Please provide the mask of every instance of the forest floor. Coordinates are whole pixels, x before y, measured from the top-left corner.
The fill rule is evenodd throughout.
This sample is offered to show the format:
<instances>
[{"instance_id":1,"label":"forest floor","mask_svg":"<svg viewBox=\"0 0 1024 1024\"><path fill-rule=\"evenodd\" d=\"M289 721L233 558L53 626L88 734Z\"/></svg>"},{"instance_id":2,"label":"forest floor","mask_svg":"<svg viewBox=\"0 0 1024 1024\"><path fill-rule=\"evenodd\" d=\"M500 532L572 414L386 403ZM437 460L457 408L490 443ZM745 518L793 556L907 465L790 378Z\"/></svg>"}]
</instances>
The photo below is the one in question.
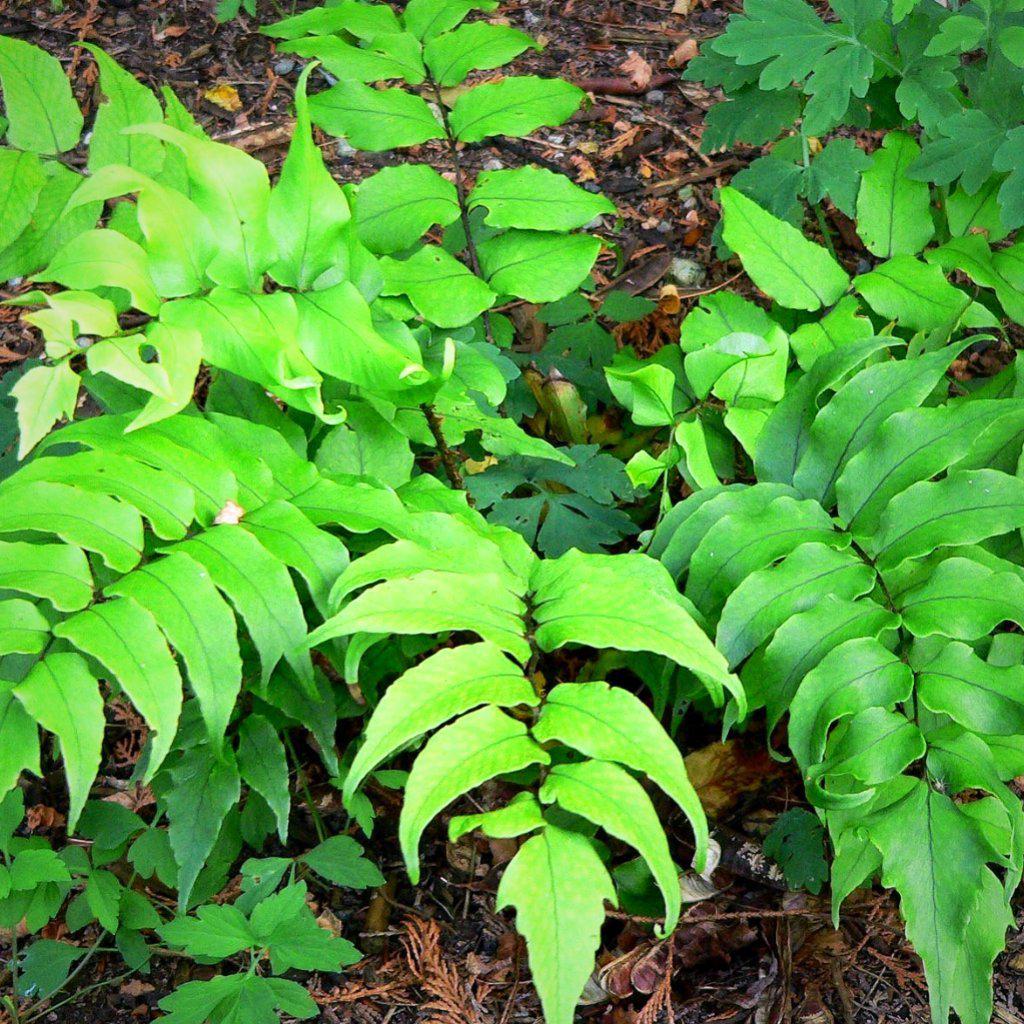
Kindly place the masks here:
<instances>
[{"instance_id":1,"label":"forest floor","mask_svg":"<svg viewBox=\"0 0 1024 1024\"><path fill-rule=\"evenodd\" d=\"M798 774L766 756L762 736L703 746L688 737L688 767L717 830L723 860L712 881L686 911L671 942L655 942L644 920L613 915L603 937L604 952L578 1019L603 1024L746 1022L753 1024L922 1024L929 1019L923 973L904 939L895 901L881 892L859 891L848 901L840 930L831 928L828 897L786 891L759 851L762 838L778 813L801 800ZM470 170L539 162L594 184L615 201L622 216L614 236L621 254L599 263L599 282L658 297L665 285L675 286L657 312L633 327L627 340L643 352L678 337L678 322L701 294L726 286L750 289L735 267L716 262L710 238L718 216L713 192L758 154L753 149L706 156L698 150L702 120L714 97L678 76L700 41L719 31L735 5L708 0L508 0L496 15L542 39L547 48L522 59L517 71L571 79L593 94L596 102L563 127L541 130L525 142L482 144L468 157ZM436 826L424 851L425 881L413 890L401 870L396 838L397 794L383 789L370 792L380 814L369 846L390 883L376 895L341 891L321 894L323 921L332 922L369 953L360 965L339 976L313 976L310 987L326 1023L364 1024L512 1024L541 1018L521 947L508 918L493 912L497 874L512 852L507 841L448 846ZM67 61L86 111L96 105L92 63L76 42L94 41L155 89L169 83L213 137L242 147L277 169L293 127L288 107L299 68L245 17L218 26L208 0L67 0L57 13L46 0L0 0L0 31L39 44ZM157 1001L177 984L202 975L203 967L161 958L151 974L115 982L119 961L99 955L83 985L97 986L40 1018L58 1024L116 1024L158 1019ZM1000 1024L1024 1023L1024 937L1016 935L998 963L995 1020ZM331 170L340 181L358 180L405 155L358 153L326 136L319 141ZM337 795L311 760L307 781L325 819L345 827ZM15 332L12 317L2 314L0 364L31 355L32 340ZM855 268L859 244L840 214L831 214L843 261ZM526 312L517 322L522 347L541 346L543 327ZM408 153L446 170L443 151L428 144ZM266 23L293 12L291 6L259 2ZM485 806L497 795L484 787L480 799ZM684 863L686 847L677 840L675 854ZM312 829L296 810L297 829Z\"/></svg>"}]
</instances>

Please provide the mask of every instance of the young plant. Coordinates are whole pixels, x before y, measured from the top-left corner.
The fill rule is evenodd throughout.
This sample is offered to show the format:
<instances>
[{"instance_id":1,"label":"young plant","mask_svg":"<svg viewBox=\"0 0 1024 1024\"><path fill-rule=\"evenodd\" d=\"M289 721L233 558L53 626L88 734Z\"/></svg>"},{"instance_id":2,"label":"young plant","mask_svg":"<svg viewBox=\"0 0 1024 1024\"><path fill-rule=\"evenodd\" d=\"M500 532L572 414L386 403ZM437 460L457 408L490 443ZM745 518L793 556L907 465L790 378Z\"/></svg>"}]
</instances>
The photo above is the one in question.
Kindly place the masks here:
<instances>
[{"instance_id":1,"label":"young plant","mask_svg":"<svg viewBox=\"0 0 1024 1024\"><path fill-rule=\"evenodd\" d=\"M316 734L326 766L336 772L334 701L328 683L310 661L303 637L324 612L331 582L350 560L344 543L323 526L345 522L359 531L398 527L405 513L392 493L331 482L272 429L224 416L181 416L125 434L129 418L110 415L76 423L52 436L66 455L45 443L43 454L2 483L1 543L3 555L0 649L6 686L0 699L0 790L9 791L23 770L40 773L39 724L59 738L69 790L68 828L74 830L100 763L105 720L103 680L131 701L150 730L141 776L156 783L166 807L180 903L184 907L245 782L258 797L283 841L287 836L289 808L288 766L277 728L301 723ZM256 702L252 713L234 726L235 706L244 692ZM252 647L236 639L241 625ZM183 708L185 679L192 698ZM304 582L297 591L291 571Z\"/></svg>"},{"instance_id":2,"label":"young plant","mask_svg":"<svg viewBox=\"0 0 1024 1024\"><path fill-rule=\"evenodd\" d=\"M159 933L166 942L202 962L216 962L242 954L248 958L248 969L232 974L222 974L206 981L189 981L159 1002L169 1024L215 1024L242 1019L258 1024L278 1024L280 1012L301 1021L316 1016L319 1009L303 985L281 976L292 970L315 971L336 971L361 959L357 950L346 939L334 937L319 925L306 903L307 887L303 882L293 882L265 897L246 914L235 905L206 905L193 917L179 917L160 927Z\"/></svg>"},{"instance_id":3,"label":"young plant","mask_svg":"<svg viewBox=\"0 0 1024 1024\"><path fill-rule=\"evenodd\" d=\"M835 854L831 874L834 915L850 892L880 871L883 884L898 890L909 937L924 962L935 1022L945 1022L952 1007L967 1024L983 1024L991 1017L991 967L1012 918L1008 904L1024 869L1024 822L1019 799L1003 782L1019 772L1022 731L1015 692L1024 654L1005 626L1024 617L1024 581L1019 530L1024 524L1024 482L1015 473L1024 423L1024 401L1003 396L1018 372L1014 366L972 394L947 401L946 369L966 342L915 357L893 358L905 345L894 337L871 337L823 355L769 415L755 448L756 485L705 488L672 509L655 535L651 550L665 564L715 634L717 646L740 677L752 709L764 708L770 735L788 713L788 745L805 776L808 797L827 827ZM738 706L726 720L744 720Z\"/></svg>"},{"instance_id":4,"label":"young plant","mask_svg":"<svg viewBox=\"0 0 1024 1024\"><path fill-rule=\"evenodd\" d=\"M835 0L830 6L833 17L826 20L804 0L747 0L742 13L731 16L726 31L703 45L701 55L688 66L685 77L725 91L726 100L709 110L702 146L708 151L742 142L758 145L784 138L735 182L779 215L799 215L799 196L816 205L827 193L838 208L850 215L864 158L849 139L835 138L822 148L818 139L842 128L921 128L924 149L906 162L910 178L951 190L961 206L984 201L1006 231L1024 225L1020 183L1024 154L1024 22L1017 0L997 0L950 5L932 0Z\"/></svg>"},{"instance_id":5,"label":"young plant","mask_svg":"<svg viewBox=\"0 0 1024 1024\"><path fill-rule=\"evenodd\" d=\"M354 3L314 9L261 29L279 40L278 49L319 60L336 83L310 100L312 122L356 148L380 151L441 140L447 149L452 182L424 164L408 163L382 170L362 183L354 195L354 217L360 241L383 258L384 295L404 296L415 310L439 327L461 327L481 315L488 340L497 341L489 310L503 296L548 303L568 295L588 276L601 247L598 239L576 231L615 208L607 199L576 186L567 177L537 166L482 172L470 190L464 176L464 148L490 138L526 136L539 127L559 125L575 112L586 96L578 87L558 79L512 77L467 87L464 82L474 70L499 68L538 43L514 28L482 21L460 24L473 9L493 10L492 0L453 4L444 0L413 0L398 17L387 5ZM442 246L420 243L423 235L435 225L447 229ZM403 85L376 89L366 83L397 81Z\"/></svg>"},{"instance_id":6,"label":"young plant","mask_svg":"<svg viewBox=\"0 0 1024 1024\"><path fill-rule=\"evenodd\" d=\"M496 775L531 780L505 807L449 821L452 840L477 828L493 837L530 836L504 871L497 906L513 906L528 945L532 972L549 1024L570 1024L579 995L591 972L606 902L616 903L615 887L584 821L634 847L647 862L663 896L666 934L674 928L681 904L678 879L657 814L636 775L645 776L675 801L694 828L695 864L702 869L707 851L707 824L678 749L647 707L629 691L602 681L549 683L548 655L569 646L653 653L692 671L716 704L728 696L745 708L745 695L659 564L641 554L607 556L570 551L556 559L538 560L520 536L467 513L458 517L423 514L414 539L401 540L363 556L340 576L331 593L337 612L309 636L313 646L343 636L358 654L392 634L474 633L479 640L443 647L392 682L372 715L344 785L347 802L374 767L431 733L412 763L399 824L400 846L412 881L420 879L418 847L425 828L450 802Z\"/></svg>"}]
</instances>

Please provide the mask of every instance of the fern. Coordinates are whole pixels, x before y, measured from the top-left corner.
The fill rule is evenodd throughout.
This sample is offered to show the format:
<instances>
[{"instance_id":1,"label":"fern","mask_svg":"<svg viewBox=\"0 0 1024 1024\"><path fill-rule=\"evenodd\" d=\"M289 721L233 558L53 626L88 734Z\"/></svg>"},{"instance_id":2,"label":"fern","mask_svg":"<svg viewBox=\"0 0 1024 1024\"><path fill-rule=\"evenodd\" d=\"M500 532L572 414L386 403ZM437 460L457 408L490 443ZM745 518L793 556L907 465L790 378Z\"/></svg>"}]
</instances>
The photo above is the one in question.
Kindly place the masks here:
<instances>
[{"instance_id":1,"label":"fern","mask_svg":"<svg viewBox=\"0 0 1024 1024\"><path fill-rule=\"evenodd\" d=\"M348 803L372 769L430 733L410 772L399 827L401 850L412 881L419 879L418 848L425 826L453 800L491 778L531 768L537 782L499 810L450 820L452 838L478 827L491 836L530 836L507 868L498 893L498 906L513 905L529 945L533 973L549 1023L567 1024L592 968L605 899L615 903L614 885L587 835L551 814L554 806L587 820L637 849L647 862L664 898L666 933L678 920L680 892L665 837L645 790L626 769L645 775L683 809L695 833L695 864L703 866L707 852L707 824L677 747L637 696L601 681L546 685L544 655L570 645L658 654L694 672L716 704L728 695L745 708L744 693L660 565L643 555L595 555L571 551L556 559L539 560L516 533L484 525L474 516L441 518L427 513L413 516L413 535L364 555L340 576L330 598L338 610L309 637L314 646L344 635L359 651L391 634L471 633L480 639L439 650L391 683L370 719L343 788Z\"/></svg>"},{"instance_id":2,"label":"fern","mask_svg":"<svg viewBox=\"0 0 1024 1024\"><path fill-rule=\"evenodd\" d=\"M11 789L23 769L40 773L39 724L59 741L70 795L69 831L77 821L100 763L104 724L103 679L127 696L150 728L144 778L152 780L171 753L188 689L194 701L206 760L175 752L168 762L172 776L204 764L225 795L225 807L194 809L210 822L206 840L176 820L189 810L171 795L170 818L183 903L218 834L223 817L237 801L240 777L273 807L282 839L288 834L287 769L277 733L257 716L245 719L236 737L225 743L243 687L267 707L316 731L325 761L337 771L328 686L314 670L304 641L308 629L326 610L331 583L350 560L345 544L325 527L400 530L405 514L394 493L334 482L322 476L274 431L232 417L182 416L126 434L127 417L106 416L65 427L43 444L40 455L1 484L0 539L3 555L0 645L4 678L0 789Z\"/></svg>"},{"instance_id":3,"label":"fern","mask_svg":"<svg viewBox=\"0 0 1024 1024\"><path fill-rule=\"evenodd\" d=\"M947 401L944 371L960 346L904 360L891 357L895 339L870 339L823 356L768 417L754 455L762 483L705 489L673 508L656 532L651 548L715 632L716 644L742 681L751 709L764 708L771 734L788 714L788 746L805 777L809 799L827 827L835 854L831 872L834 914L851 891L880 871L883 884L898 890L909 937L925 963L934 1020L945 1021L952 1007L965 1022L981 1024L991 1017L990 966L1013 919L1008 904L1024 869L1024 820L1018 799L1004 783L1018 772L1022 733L1015 703L1022 651L1005 627L1024 618L1024 586L1018 530L1024 525L1024 482L1015 472L1024 423L1024 404L1018 398L986 397L1016 373L1015 366L976 394Z\"/></svg>"}]
</instances>

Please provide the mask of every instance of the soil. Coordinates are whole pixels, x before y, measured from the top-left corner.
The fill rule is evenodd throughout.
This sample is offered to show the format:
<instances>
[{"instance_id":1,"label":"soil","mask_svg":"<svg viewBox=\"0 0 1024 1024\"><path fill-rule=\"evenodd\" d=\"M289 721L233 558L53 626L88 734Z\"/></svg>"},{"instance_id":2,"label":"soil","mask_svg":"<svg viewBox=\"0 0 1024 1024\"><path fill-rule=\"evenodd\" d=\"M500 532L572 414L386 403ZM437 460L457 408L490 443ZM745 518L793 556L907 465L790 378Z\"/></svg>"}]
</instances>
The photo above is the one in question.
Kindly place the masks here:
<instances>
[{"instance_id":1,"label":"soil","mask_svg":"<svg viewBox=\"0 0 1024 1024\"><path fill-rule=\"evenodd\" d=\"M800 799L797 774L765 760L757 736L726 747L704 789L715 797L723 866L714 874L715 895L690 905L672 942L656 943L643 919L611 916L603 936L604 955L578 1019L609 1024L748 1022L752 1024L922 1024L929 1019L921 965L907 947L894 900L880 892L859 892L849 899L839 931L831 927L827 898L786 891L756 852L773 817ZM713 98L701 87L680 81L678 66L696 43L719 31L737 4L690 0L673 0L508 0L496 14L545 41L546 49L522 58L516 71L571 79L594 93L594 103L561 128L543 129L524 142L482 144L466 156L470 170L540 161L612 196L622 216L614 235L622 256L602 260L599 283L657 296L662 284L676 284L684 314L699 295L724 285L748 290L751 285L714 257L710 236L718 215L713 191L758 154L751 149L705 156L698 150L702 119ZM507 916L494 914L497 871L511 854L507 843L481 840L450 848L437 825L428 834L423 883L413 890L401 869L395 836L396 794L381 790L371 793L380 816L369 848L391 882L385 893L318 892L323 917L369 953L362 963L340 976L312 976L308 984L328 1024L408 1024L429 1021L463 1024L508 1024L541 1020L522 950ZM256 28L292 12L292 6L260 2L260 20L244 16L218 26L210 3L191 0L67 0L58 12L45 0L0 0L0 31L42 45L67 63L86 114L97 102L91 60L75 43L94 40L151 87L170 84L213 137L239 145L277 169L293 125L288 108L299 68ZM159 1018L156 1002L176 985L205 974L191 963L159 958L149 974L118 980L124 964L115 956L99 955L82 984L93 987L38 1018L53 1024L126 1024ZM401 154L365 154L325 137L318 139L332 172L341 181L357 180L405 156L448 170L443 149L427 144ZM1024 1020L1024 939L1016 934L998 964L995 1019L1003 1024ZM34 340L0 315L0 361L13 362L33 353ZM311 768L310 787L329 826L346 827L335 791ZM632 86L622 66L633 53L650 65L654 78L644 91ZM842 260L854 268L860 256L835 214ZM672 333L676 314L648 323L649 330ZM485 807L500 794L485 787L479 799ZM673 853L684 864L686 844L678 840Z\"/></svg>"}]
</instances>

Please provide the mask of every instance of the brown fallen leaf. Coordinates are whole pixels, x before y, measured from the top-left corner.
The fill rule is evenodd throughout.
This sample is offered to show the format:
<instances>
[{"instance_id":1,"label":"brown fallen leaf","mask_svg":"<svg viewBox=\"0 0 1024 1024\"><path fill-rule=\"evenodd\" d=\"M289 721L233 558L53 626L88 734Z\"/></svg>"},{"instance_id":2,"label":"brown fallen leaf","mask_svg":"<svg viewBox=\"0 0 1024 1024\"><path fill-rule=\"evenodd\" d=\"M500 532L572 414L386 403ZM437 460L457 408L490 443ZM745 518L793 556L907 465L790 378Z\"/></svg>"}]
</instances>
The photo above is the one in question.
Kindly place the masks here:
<instances>
[{"instance_id":1,"label":"brown fallen leaf","mask_svg":"<svg viewBox=\"0 0 1024 1024\"><path fill-rule=\"evenodd\" d=\"M677 15L687 15L692 12L694 4L694 0L675 0L672 10L672 14Z\"/></svg>"},{"instance_id":2,"label":"brown fallen leaf","mask_svg":"<svg viewBox=\"0 0 1024 1024\"><path fill-rule=\"evenodd\" d=\"M154 28L153 35L154 42L160 42L170 38L177 38L182 36L188 31L188 27L184 25L169 25L157 32Z\"/></svg>"},{"instance_id":3,"label":"brown fallen leaf","mask_svg":"<svg viewBox=\"0 0 1024 1024\"><path fill-rule=\"evenodd\" d=\"M132 979L122 984L119 990L120 994L132 998L138 999L145 995L154 991L154 986L147 982L137 979Z\"/></svg>"},{"instance_id":4,"label":"brown fallen leaf","mask_svg":"<svg viewBox=\"0 0 1024 1024\"><path fill-rule=\"evenodd\" d=\"M228 83L220 83L203 92L203 99L229 112L234 113L242 110L242 103L236 88Z\"/></svg>"},{"instance_id":5,"label":"brown fallen leaf","mask_svg":"<svg viewBox=\"0 0 1024 1024\"><path fill-rule=\"evenodd\" d=\"M687 772L709 817L717 818L736 804L742 794L756 790L781 774L781 768L769 755L764 747L731 739L723 743L714 743L693 752L685 758Z\"/></svg>"},{"instance_id":6,"label":"brown fallen leaf","mask_svg":"<svg viewBox=\"0 0 1024 1024\"><path fill-rule=\"evenodd\" d=\"M643 91L647 89L653 76L653 70L650 64L635 51L629 51L627 57L618 68L625 74L638 91Z\"/></svg>"},{"instance_id":7,"label":"brown fallen leaf","mask_svg":"<svg viewBox=\"0 0 1024 1024\"><path fill-rule=\"evenodd\" d=\"M690 38L683 41L674 49L667 61L668 66L675 68L684 66L697 56L699 51L698 44L694 39Z\"/></svg>"}]
</instances>

